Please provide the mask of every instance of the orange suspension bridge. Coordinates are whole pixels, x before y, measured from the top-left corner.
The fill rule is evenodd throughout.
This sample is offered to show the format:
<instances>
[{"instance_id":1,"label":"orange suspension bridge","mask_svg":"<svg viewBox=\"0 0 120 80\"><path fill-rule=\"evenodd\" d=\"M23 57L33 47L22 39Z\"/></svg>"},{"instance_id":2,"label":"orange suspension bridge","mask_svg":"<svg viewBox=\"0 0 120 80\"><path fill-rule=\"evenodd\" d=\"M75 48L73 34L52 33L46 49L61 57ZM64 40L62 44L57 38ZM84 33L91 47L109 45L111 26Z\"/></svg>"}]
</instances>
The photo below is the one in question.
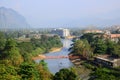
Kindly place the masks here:
<instances>
[{"instance_id":1,"label":"orange suspension bridge","mask_svg":"<svg viewBox=\"0 0 120 80\"><path fill-rule=\"evenodd\" d=\"M68 58L72 58L70 59L75 58L80 58L80 56L73 56L71 55L67 56L69 55L64 56L60 55L61 56L50 56L40 55L36 57L33 57L33 60L42 59L55 59Z\"/></svg>"}]
</instances>

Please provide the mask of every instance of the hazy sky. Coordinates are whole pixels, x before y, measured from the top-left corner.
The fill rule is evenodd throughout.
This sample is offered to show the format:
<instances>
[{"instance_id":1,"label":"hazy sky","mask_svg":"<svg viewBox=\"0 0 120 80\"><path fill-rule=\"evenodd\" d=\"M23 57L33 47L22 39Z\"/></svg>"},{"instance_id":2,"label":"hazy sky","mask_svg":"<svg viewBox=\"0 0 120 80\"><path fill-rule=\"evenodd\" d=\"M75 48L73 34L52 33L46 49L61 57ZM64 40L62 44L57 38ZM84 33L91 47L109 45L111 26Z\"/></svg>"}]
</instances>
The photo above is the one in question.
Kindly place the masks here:
<instances>
[{"instance_id":1,"label":"hazy sky","mask_svg":"<svg viewBox=\"0 0 120 80\"><path fill-rule=\"evenodd\" d=\"M33 27L82 27L91 25L104 26L119 24L120 24L120 0L0 0L0 7L4 7L11 8L15 10L24 16L29 24Z\"/></svg>"}]
</instances>

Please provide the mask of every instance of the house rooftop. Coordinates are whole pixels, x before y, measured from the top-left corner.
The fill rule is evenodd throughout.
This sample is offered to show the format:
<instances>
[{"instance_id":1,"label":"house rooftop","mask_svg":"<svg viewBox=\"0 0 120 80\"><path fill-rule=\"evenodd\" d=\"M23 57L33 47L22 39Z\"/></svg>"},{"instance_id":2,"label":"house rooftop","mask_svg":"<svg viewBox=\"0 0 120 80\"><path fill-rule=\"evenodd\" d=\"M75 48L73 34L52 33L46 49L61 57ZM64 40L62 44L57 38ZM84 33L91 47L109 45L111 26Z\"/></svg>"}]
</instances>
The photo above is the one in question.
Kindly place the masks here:
<instances>
[{"instance_id":1,"label":"house rooftop","mask_svg":"<svg viewBox=\"0 0 120 80\"><path fill-rule=\"evenodd\" d=\"M94 57L105 61L111 62L115 62L119 59L117 58L115 58L109 55L99 55Z\"/></svg>"},{"instance_id":2,"label":"house rooftop","mask_svg":"<svg viewBox=\"0 0 120 80\"><path fill-rule=\"evenodd\" d=\"M120 36L120 34L111 34L110 37L113 38L119 38Z\"/></svg>"}]
</instances>

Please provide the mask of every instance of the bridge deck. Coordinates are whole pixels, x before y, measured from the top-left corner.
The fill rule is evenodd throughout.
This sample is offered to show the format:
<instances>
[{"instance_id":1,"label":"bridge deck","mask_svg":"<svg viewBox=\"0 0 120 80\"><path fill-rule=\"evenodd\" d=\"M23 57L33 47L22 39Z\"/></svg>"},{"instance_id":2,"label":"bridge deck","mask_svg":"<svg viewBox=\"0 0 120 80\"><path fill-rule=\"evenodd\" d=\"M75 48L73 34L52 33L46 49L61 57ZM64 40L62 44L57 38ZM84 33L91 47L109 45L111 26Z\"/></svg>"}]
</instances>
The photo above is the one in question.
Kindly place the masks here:
<instances>
[{"instance_id":1,"label":"bridge deck","mask_svg":"<svg viewBox=\"0 0 120 80\"><path fill-rule=\"evenodd\" d=\"M72 59L77 58L81 58L78 56L71 56L65 55L67 56L60 56L62 55L58 56L50 56L40 55L36 57L33 57L33 60L42 59L55 59L68 58Z\"/></svg>"}]
</instances>

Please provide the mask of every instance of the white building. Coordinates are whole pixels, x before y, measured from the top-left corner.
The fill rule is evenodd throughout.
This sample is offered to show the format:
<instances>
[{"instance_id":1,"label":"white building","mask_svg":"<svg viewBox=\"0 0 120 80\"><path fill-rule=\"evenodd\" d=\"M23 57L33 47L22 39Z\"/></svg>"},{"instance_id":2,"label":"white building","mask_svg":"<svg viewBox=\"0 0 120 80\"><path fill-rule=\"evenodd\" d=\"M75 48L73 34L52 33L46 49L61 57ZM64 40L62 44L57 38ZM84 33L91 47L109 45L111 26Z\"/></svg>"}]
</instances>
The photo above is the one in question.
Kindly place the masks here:
<instances>
[{"instance_id":1,"label":"white building","mask_svg":"<svg viewBox=\"0 0 120 80\"><path fill-rule=\"evenodd\" d=\"M62 37L66 37L70 36L70 32L69 29L59 28L60 29L55 29L51 31L53 32L51 33L56 34Z\"/></svg>"},{"instance_id":2,"label":"white building","mask_svg":"<svg viewBox=\"0 0 120 80\"><path fill-rule=\"evenodd\" d=\"M84 33L103 33L103 31L99 30L85 30Z\"/></svg>"},{"instance_id":3,"label":"white building","mask_svg":"<svg viewBox=\"0 0 120 80\"><path fill-rule=\"evenodd\" d=\"M66 37L70 36L70 31L67 29L63 29L63 36Z\"/></svg>"}]
</instances>

